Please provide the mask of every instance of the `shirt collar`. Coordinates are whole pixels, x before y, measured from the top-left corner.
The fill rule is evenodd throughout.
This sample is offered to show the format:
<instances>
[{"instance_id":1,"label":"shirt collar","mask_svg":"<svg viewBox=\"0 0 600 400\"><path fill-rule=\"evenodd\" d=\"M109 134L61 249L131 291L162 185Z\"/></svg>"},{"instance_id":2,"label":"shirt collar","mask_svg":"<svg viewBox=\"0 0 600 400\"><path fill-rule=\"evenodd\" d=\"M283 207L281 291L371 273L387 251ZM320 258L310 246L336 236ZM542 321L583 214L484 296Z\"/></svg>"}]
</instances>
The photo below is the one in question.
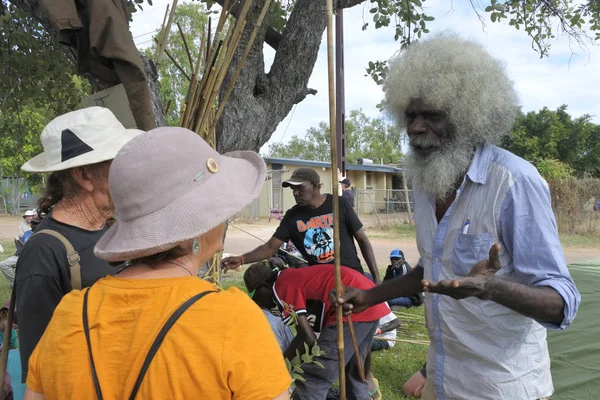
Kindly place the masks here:
<instances>
[{"instance_id":1,"label":"shirt collar","mask_svg":"<svg viewBox=\"0 0 600 400\"><path fill-rule=\"evenodd\" d=\"M487 173L491 158L492 154L492 146L487 144L481 146L477 146L474 156L466 175L467 175L470 180L475 183L484 184L486 183Z\"/></svg>"}]
</instances>

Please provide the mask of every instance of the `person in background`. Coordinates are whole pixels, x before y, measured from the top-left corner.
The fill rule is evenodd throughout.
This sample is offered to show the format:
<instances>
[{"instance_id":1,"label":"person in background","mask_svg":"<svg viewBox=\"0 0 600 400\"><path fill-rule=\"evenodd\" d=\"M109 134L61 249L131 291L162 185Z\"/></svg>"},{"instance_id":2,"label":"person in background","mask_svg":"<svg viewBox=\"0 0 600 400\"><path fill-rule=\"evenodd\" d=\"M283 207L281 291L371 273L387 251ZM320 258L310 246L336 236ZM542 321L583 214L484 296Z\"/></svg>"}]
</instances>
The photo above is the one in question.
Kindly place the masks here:
<instances>
[{"instance_id":1,"label":"person in background","mask_svg":"<svg viewBox=\"0 0 600 400\"><path fill-rule=\"evenodd\" d=\"M121 399L129 398L200 399L230 400L234 399L287 400L291 381L280 349L263 313L245 294L235 287L219 291L213 284L197 277L198 269L222 249L226 221L259 196L266 177L266 165L258 154L251 152L237 152L221 155L194 132L181 128L158 128L132 139L117 155L110 168L110 188L118 218L97 243L94 252L100 259L119 265L128 260L127 265L118 275L104 277L87 289L71 292L62 299L30 360L30 371L27 381L28 399L102 398ZM191 214L180 210L195 210Z\"/></svg>"},{"instance_id":2,"label":"person in background","mask_svg":"<svg viewBox=\"0 0 600 400\"><path fill-rule=\"evenodd\" d=\"M345 178L341 181L340 181L342 188L342 196L349 202L353 209L354 207L355 209L355 204L354 195L351 188L351 181L347 178Z\"/></svg>"},{"instance_id":3,"label":"person in background","mask_svg":"<svg viewBox=\"0 0 600 400\"><path fill-rule=\"evenodd\" d=\"M98 279L118 271L93 254L93 247L106 230L106 220L112 216L114 208L108 187L108 173L111 161L124 144L142 132L137 130L126 130L108 108L90 107L64 114L54 119L44 129L40 137L44 151L21 166L25 172L49 174L45 194L38 201L38 211L41 215L46 214L37 229L56 231L66 238L78 253L82 287L89 287ZM19 255L16 268L15 284L22 371L22 380L26 381L29 358L46 328L55 309L64 295L73 289L70 270L71 264L64 244L57 238L46 234L33 236Z\"/></svg>"},{"instance_id":4,"label":"person in background","mask_svg":"<svg viewBox=\"0 0 600 400\"><path fill-rule=\"evenodd\" d=\"M424 291L430 341L423 399L470 399L486 400L505 399L534 400L550 398L554 390L547 341L547 329L565 330L575 318L581 298L567 267L558 233L548 185L532 164L494 144L510 133L519 108L517 93L503 63L490 55L482 45L451 33L442 33L414 43L390 62L385 84L386 107L395 118L400 129L406 129L410 148L404 167L412 182L417 242L420 258L412 272L366 291L349 288L343 296L334 299L347 312L358 312L374 304Z\"/></svg>"},{"instance_id":5,"label":"person in background","mask_svg":"<svg viewBox=\"0 0 600 400\"><path fill-rule=\"evenodd\" d=\"M24 244L23 236L27 232L31 231L31 222L35 214L36 214L34 210L26 210L23 215L18 228L18 232L14 239L15 244L17 251L21 250Z\"/></svg>"},{"instance_id":6,"label":"person in background","mask_svg":"<svg viewBox=\"0 0 600 400\"><path fill-rule=\"evenodd\" d=\"M240 256L227 257L222 260L222 266L225 271L238 268L243 264L261 261L275 254L282 244L291 240L309 265L316 265L333 263L335 257L334 252L333 221L333 202L331 194L322 194L319 174L313 168L297 168L289 179L283 182L281 186L291 188L297 204L287 211L277 230L268 242ZM372 246L363 228L363 224L345 198L339 197L340 215L339 219L340 243L340 264L364 273L356 248L354 240L358 243L373 280L376 284L380 282L379 274Z\"/></svg>"},{"instance_id":7,"label":"person in background","mask_svg":"<svg viewBox=\"0 0 600 400\"><path fill-rule=\"evenodd\" d=\"M11 289L14 285L15 273L15 268L18 262L19 256L22 250L22 246L17 248L15 254L11 256L0 262L0 271L7 281ZM26 231L21 238L20 241L24 245L29 239L33 234L35 230L41 221L36 213L32 219L30 223L30 230Z\"/></svg>"},{"instance_id":8,"label":"person in background","mask_svg":"<svg viewBox=\"0 0 600 400\"><path fill-rule=\"evenodd\" d=\"M338 366L337 327L335 309L328 300L329 291L335 287L334 266L329 264L297 269L288 268L282 271L274 271L263 263L253 264L244 274L244 280L249 288L253 288L253 299L269 309L276 304L284 323L297 323L297 339L285 352L286 357L292 359L298 347L303 350L303 342L311 348L316 344L325 354L316 358L325 368L312 363L302 365L304 381L296 381L296 393L299 399L322 399L326 397L328 390L339 377ZM363 383L359 376L357 362L364 363L380 318L390 313L388 305L381 304L353 316L353 321L360 357L356 356L350 337L348 324L344 324L344 342L346 369L346 386L349 399L370 399L368 384ZM374 286L373 282L362 274L352 269L342 266L341 271L343 285L356 285L366 289Z\"/></svg>"},{"instance_id":9,"label":"person in background","mask_svg":"<svg viewBox=\"0 0 600 400\"><path fill-rule=\"evenodd\" d=\"M405 261L404 253L399 249L394 249L390 254L390 265L388 265L384 278L384 282L407 275L408 273L412 271L412 267ZM388 301L388 306L400 306L408 308L421 305L423 302L423 297L422 293L418 293L412 296L399 297Z\"/></svg>"}]
</instances>

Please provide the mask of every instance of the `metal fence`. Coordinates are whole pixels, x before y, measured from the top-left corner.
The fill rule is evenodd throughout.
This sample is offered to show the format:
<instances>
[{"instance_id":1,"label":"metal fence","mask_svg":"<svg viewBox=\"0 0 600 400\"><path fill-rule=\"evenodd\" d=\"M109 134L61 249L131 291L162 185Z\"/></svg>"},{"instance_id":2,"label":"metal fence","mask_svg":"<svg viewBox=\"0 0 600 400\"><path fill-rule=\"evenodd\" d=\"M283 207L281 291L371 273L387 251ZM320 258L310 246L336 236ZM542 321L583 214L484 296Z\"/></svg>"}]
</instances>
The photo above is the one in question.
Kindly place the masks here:
<instances>
[{"instance_id":1,"label":"metal fence","mask_svg":"<svg viewBox=\"0 0 600 400\"><path fill-rule=\"evenodd\" d=\"M357 189L355 196L355 204L357 213L365 225L383 227L383 225L413 223L413 210L411 190L405 189Z\"/></svg>"}]
</instances>

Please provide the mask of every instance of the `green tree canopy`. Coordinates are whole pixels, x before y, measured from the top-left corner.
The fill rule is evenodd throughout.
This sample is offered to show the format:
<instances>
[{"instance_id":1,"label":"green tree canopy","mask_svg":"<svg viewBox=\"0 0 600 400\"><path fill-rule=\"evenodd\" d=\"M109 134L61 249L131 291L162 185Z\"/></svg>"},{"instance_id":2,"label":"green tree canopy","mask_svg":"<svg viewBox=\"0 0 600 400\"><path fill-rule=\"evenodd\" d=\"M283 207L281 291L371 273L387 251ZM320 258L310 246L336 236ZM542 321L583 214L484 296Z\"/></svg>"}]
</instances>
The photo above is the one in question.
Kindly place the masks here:
<instances>
[{"instance_id":1,"label":"green tree canopy","mask_svg":"<svg viewBox=\"0 0 600 400\"><path fill-rule=\"evenodd\" d=\"M179 4L176 9L173 23L169 36L167 50L180 67L184 69L190 78L193 70L185 46L187 44L194 69L200 48L202 33L208 20L206 8L202 4L189 3ZM171 126L178 126L187 95L189 81L172 61L164 54L158 67L159 77L159 89L165 108L170 100L171 105L166 116L167 124ZM153 58L157 50L157 45L155 40L152 46L144 51L147 57ZM185 44L177 26L177 22L181 26L185 39ZM156 37L158 40L159 32Z\"/></svg>"},{"instance_id":2,"label":"green tree canopy","mask_svg":"<svg viewBox=\"0 0 600 400\"><path fill-rule=\"evenodd\" d=\"M561 169L560 174L563 175L569 171L580 177L587 176L600 177L600 126L591 122L591 116L587 114L574 119L567 111L567 105L563 105L555 110L551 110L545 107L537 112L519 113L510 136L505 137L502 143L504 148L534 163L538 168L557 171ZM566 169L558 168L557 161L565 165Z\"/></svg>"},{"instance_id":3,"label":"green tree canopy","mask_svg":"<svg viewBox=\"0 0 600 400\"><path fill-rule=\"evenodd\" d=\"M400 144L402 133L392 124L387 123L382 117L370 118L361 110L352 110L345 122L346 146L346 160L350 163L356 163L359 157L371 159L375 162L392 163L398 163L403 156ZM309 128L305 136L301 138L295 134L287 144L277 143L269 144L268 156L289 158L296 157L307 160L330 161L329 128L327 122L320 122L318 126Z\"/></svg>"}]
</instances>

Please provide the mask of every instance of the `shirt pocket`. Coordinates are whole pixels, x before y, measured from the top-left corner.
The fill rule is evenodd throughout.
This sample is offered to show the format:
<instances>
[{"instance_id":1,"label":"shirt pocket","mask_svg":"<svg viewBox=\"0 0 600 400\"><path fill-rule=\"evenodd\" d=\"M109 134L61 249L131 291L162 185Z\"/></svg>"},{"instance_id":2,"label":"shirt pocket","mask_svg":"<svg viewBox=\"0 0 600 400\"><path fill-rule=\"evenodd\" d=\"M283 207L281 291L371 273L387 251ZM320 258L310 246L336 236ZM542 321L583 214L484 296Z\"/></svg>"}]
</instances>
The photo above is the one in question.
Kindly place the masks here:
<instances>
[{"instance_id":1,"label":"shirt pocket","mask_svg":"<svg viewBox=\"0 0 600 400\"><path fill-rule=\"evenodd\" d=\"M493 243L493 233L490 232L474 234L464 234L458 229L452 256L452 269L453 273L459 276L467 276L472 268L477 262L488 259L489 255L489 251Z\"/></svg>"}]
</instances>

